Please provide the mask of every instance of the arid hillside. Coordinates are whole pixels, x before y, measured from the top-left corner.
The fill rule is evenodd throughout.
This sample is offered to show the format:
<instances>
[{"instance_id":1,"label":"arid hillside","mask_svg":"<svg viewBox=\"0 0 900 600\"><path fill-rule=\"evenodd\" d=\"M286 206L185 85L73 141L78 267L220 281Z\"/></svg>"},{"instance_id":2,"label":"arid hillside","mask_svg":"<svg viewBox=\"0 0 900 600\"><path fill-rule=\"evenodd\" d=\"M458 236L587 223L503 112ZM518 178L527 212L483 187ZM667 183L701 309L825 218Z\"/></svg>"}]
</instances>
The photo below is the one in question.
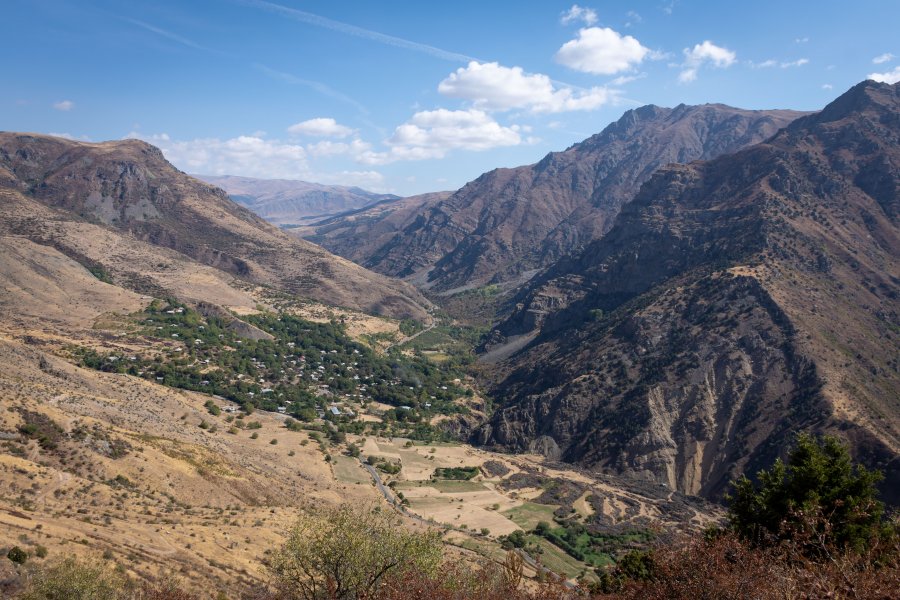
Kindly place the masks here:
<instances>
[{"instance_id":1,"label":"arid hillside","mask_svg":"<svg viewBox=\"0 0 900 600\"><path fill-rule=\"evenodd\" d=\"M161 295L170 292L214 302L233 296L242 285L259 285L332 304L400 318L424 318L426 301L410 286L373 273L281 231L229 199L222 190L183 174L166 161L158 149L137 140L94 144L29 134L1 133L0 138L0 205L3 211L0 235L21 237L58 249L92 269L102 269L114 280L132 289ZM184 288L197 288L185 295Z\"/></svg>"}]
</instances>

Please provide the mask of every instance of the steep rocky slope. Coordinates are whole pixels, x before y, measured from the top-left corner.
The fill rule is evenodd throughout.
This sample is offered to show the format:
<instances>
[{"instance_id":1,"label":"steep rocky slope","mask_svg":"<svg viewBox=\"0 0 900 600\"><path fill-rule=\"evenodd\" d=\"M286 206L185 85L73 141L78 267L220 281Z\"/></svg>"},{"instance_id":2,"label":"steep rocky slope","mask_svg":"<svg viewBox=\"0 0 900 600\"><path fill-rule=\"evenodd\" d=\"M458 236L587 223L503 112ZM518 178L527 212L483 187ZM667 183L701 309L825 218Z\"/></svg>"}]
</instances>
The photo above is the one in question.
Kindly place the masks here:
<instances>
[{"instance_id":1,"label":"steep rocky slope","mask_svg":"<svg viewBox=\"0 0 900 600\"><path fill-rule=\"evenodd\" d=\"M736 474L762 466L779 454L795 430L837 431L850 440L859 457L889 472L886 488L897 502L900 438L900 86L865 82L854 87L819 113L798 119L767 142L711 161L665 167L649 180L623 210L607 235L576 257L562 261L536 279L515 314L494 333L494 343L541 326L536 341L505 364L506 376L495 386L501 407L478 435L480 441L513 449L534 449L569 460L653 479L678 490L716 497Z\"/></svg>"},{"instance_id":2,"label":"steep rocky slope","mask_svg":"<svg viewBox=\"0 0 900 600\"><path fill-rule=\"evenodd\" d=\"M418 286L443 291L488 283L520 279L570 253L605 233L621 208L656 169L668 163L710 158L760 142L803 113L788 111L746 111L721 105L679 106L673 109L650 106L630 110L600 133L562 152L549 154L537 164L511 169L497 169L486 173L441 202L424 204L419 211L407 215L396 231L387 236L377 230L378 242L362 256L356 254L353 259L372 270L400 277L410 277ZM344 246L327 237L316 237L318 243L340 254ZM356 229L354 234L368 240L367 231Z\"/></svg>"},{"instance_id":3,"label":"steep rocky slope","mask_svg":"<svg viewBox=\"0 0 900 600\"><path fill-rule=\"evenodd\" d=\"M197 178L225 190L233 200L249 209L266 220L279 226L299 224L367 207L380 202L399 199L396 195L375 193L356 187L319 184L296 180L264 179L237 176L193 175Z\"/></svg>"},{"instance_id":4,"label":"steep rocky slope","mask_svg":"<svg viewBox=\"0 0 900 600\"><path fill-rule=\"evenodd\" d=\"M222 288L259 285L337 305L400 317L424 317L424 300L412 287L368 271L281 231L230 200L222 190L185 175L168 163L157 148L136 140L91 144L38 135L0 132L0 202L3 212L0 234L23 237L58 249L88 266L104 269L131 287L159 295L173 285L193 287L185 270L204 275L193 284L200 289L212 279L216 281L210 294L190 294L200 300L219 301Z\"/></svg>"}]
</instances>

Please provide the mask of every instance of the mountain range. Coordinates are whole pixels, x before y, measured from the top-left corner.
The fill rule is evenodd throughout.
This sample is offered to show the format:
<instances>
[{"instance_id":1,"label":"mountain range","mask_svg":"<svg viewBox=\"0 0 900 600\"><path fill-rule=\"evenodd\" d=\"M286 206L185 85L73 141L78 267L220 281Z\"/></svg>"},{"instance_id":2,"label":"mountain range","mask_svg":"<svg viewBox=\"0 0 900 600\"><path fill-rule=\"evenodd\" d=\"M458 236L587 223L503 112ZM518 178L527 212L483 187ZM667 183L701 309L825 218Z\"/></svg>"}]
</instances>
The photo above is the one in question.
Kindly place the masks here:
<instances>
[{"instance_id":1,"label":"mountain range","mask_svg":"<svg viewBox=\"0 0 900 600\"><path fill-rule=\"evenodd\" d=\"M537 164L515 168L491 170L446 198L434 197L423 199L411 209L408 203L386 204L395 207L388 218L383 207L371 218L335 219L306 230L307 238L374 271L412 281L421 288L445 293L495 283L518 283L606 233L621 208L657 168L669 163L712 158L762 141L803 113L785 110L750 111L712 104L663 108L651 105L627 111L619 120L592 137L561 152L550 153Z\"/></svg>"},{"instance_id":2,"label":"mountain range","mask_svg":"<svg viewBox=\"0 0 900 600\"><path fill-rule=\"evenodd\" d=\"M396 195L375 193L356 187L317 184L298 180L264 179L226 175L194 175L196 178L221 188L235 201L273 224L281 226L312 222L387 201L399 199Z\"/></svg>"}]
</instances>

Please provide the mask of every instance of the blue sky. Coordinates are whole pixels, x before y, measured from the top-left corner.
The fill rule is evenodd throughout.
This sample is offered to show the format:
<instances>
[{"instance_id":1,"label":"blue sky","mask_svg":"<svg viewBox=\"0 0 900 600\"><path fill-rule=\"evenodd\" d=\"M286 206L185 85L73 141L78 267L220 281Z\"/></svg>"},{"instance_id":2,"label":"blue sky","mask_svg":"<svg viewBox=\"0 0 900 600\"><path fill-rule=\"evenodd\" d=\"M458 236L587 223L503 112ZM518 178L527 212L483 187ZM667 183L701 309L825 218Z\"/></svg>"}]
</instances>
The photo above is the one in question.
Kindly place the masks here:
<instances>
[{"instance_id":1,"label":"blue sky","mask_svg":"<svg viewBox=\"0 0 900 600\"><path fill-rule=\"evenodd\" d=\"M457 188L493 167L528 164L596 133L631 107L652 103L665 106L719 102L746 108L818 109L852 85L870 76L892 82L900 79L900 3L896 0L715 2L707 0L654 0L629 2L479 1L434 2L255 0L5 0L0 30L6 52L0 67L0 129L60 134L93 141L137 136L159 146L174 164L186 172L286 178L352 185L402 194Z\"/></svg>"}]
</instances>

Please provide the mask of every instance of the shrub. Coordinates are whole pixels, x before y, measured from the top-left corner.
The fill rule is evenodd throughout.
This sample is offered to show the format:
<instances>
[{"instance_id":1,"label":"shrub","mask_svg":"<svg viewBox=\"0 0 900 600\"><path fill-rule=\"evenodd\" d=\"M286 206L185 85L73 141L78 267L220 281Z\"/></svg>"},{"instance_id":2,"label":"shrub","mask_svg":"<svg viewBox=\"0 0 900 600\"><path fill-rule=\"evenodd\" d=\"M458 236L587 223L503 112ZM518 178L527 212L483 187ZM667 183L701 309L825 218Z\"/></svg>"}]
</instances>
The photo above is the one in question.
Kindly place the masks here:
<instances>
[{"instance_id":1,"label":"shrub","mask_svg":"<svg viewBox=\"0 0 900 600\"><path fill-rule=\"evenodd\" d=\"M438 532L419 533L406 530L395 516L379 509L362 508L346 505L317 514L301 516L289 532L287 542L273 556L269 565L277 588L286 597L312 600L323 597L338 599L370 597L386 577L412 571L426 576L435 574L440 562L442 545Z\"/></svg>"},{"instance_id":2,"label":"shrub","mask_svg":"<svg viewBox=\"0 0 900 600\"><path fill-rule=\"evenodd\" d=\"M18 564L23 564L27 561L28 557L28 553L18 546L14 546L9 550L7 554L7 558L11 561Z\"/></svg>"}]
</instances>

